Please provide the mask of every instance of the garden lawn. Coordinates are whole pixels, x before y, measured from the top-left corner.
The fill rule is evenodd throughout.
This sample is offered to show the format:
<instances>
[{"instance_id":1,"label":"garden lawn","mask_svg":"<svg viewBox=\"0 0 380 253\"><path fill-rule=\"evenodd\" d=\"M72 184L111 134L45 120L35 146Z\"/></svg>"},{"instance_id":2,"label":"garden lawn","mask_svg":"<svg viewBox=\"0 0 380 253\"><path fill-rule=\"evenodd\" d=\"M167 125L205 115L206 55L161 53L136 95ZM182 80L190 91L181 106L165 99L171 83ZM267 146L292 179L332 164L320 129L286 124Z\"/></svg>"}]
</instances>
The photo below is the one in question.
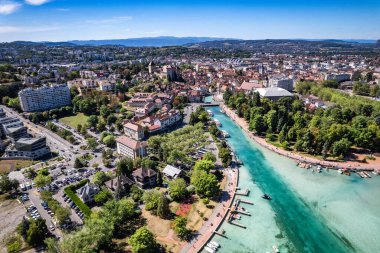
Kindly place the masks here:
<instances>
[{"instance_id":1,"label":"garden lawn","mask_svg":"<svg viewBox=\"0 0 380 253\"><path fill-rule=\"evenodd\" d=\"M60 119L61 122L72 127L76 129L77 125L82 124L80 125L84 125L87 121L88 116L87 116L82 113L78 113L77 115L73 116L65 117Z\"/></svg>"}]
</instances>

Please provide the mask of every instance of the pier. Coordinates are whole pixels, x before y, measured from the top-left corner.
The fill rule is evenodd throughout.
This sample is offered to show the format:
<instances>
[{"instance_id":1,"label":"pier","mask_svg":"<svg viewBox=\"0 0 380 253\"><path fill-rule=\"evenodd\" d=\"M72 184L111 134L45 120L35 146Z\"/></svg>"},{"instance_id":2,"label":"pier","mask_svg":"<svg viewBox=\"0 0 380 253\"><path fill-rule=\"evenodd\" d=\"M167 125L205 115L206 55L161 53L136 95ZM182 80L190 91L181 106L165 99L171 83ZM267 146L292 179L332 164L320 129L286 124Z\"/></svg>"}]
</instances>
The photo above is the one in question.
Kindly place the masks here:
<instances>
[{"instance_id":1,"label":"pier","mask_svg":"<svg viewBox=\"0 0 380 253\"><path fill-rule=\"evenodd\" d=\"M247 196L249 195L250 191L249 189L245 189L244 191L236 191L236 195Z\"/></svg>"},{"instance_id":2,"label":"pier","mask_svg":"<svg viewBox=\"0 0 380 253\"><path fill-rule=\"evenodd\" d=\"M243 228L246 229L246 226L242 224L232 220L230 221L229 222L229 223Z\"/></svg>"},{"instance_id":3,"label":"pier","mask_svg":"<svg viewBox=\"0 0 380 253\"><path fill-rule=\"evenodd\" d=\"M244 203L252 205L254 205L254 203L250 201L241 199L238 199L238 201Z\"/></svg>"}]
</instances>

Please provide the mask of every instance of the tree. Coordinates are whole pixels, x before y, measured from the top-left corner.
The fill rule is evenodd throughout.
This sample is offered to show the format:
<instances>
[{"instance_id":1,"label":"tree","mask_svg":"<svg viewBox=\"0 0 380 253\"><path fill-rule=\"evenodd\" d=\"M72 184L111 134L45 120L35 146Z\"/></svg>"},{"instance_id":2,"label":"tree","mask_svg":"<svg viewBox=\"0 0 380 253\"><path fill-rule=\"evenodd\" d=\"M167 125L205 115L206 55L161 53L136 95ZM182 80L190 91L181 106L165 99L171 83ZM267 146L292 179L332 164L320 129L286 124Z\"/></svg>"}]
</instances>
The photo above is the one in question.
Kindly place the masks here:
<instances>
[{"instance_id":1,"label":"tree","mask_svg":"<svg viewBox=\"0 0 380 253\"><path fill-rule=\"evenodd\" d=\"M149 191L145 191L143 195L143 200L145 204L145 209L149 211L154 210L156 210L158 206L158 202L161 196L161 193L155 190L147 190Z\"/></svg>"},{"instance_id":2,"label":"tree","mask_svg":"<svg viewBox=\"0 0 380 253\"><path fill-rule=\"evenodd\" d=\"M207 160L198 160L195 164L194 166L194 170L202 170L207 172L208 173L212 170L216 169L215 168L215 166L214 162Z\"/></svg>"},{"instance_id":3,"label":"tree","mask_svg":"<svg viewBox=\"0 0 380 253\"><path fill-rule=\"evenodd\" d=\"M107 136L103 139L103 143L108 147L113 147L116 143L115 137L113 135L109 135Z\"/></svg>"},{"instance_id":4,"label":"tree","mask_svg":"<svg viewBox=\"0 0 380 253\"><path fill-rule=\"evenodd\" d=\"M264 118L262 115L255 115L251 120L249 126L249 130L252 131L256 131L256 133L260 135L261 134L264 132L265 132L266 128L267 128L265 123Z\"/></svg>"},{"instance_id":5,"label":"tree","mask_svg":"<svg viewBox=\"0 0 380 253\"><path fill-rule=\"evenodd\" d=\"M86 139L88 148L90 148L92 150L97 149L95 148L99 145L98 144L95 138L91 137L92 138L88 138Z\"/></svg>"},{"instance_id":6,"label":"tree","mask_svg":"<svg viewBox=\"0 0 380 253\"><path fill-rule=\"evenodd\" d=\"M116 170L119 175L121 174L124 175L128 175L132 172L134 167L133 165L133 161L132 159L128 157L124 157L117 162L116 166Z\"/></svg>"},{"instance_id":7,"label":"tree","mask_svg":"<svg viewBox=\"0 0 380 253\"><path fill-rule=\"evenodd\" d=\"M157 207L157 212L156 210L157 215L161 218L166 218L170 217L171 212L170 211L169 205L169 201L166 196L162 193L158 200Z\"/></svg>"},{"instance_id":8,"label":"tree","mask_svg":"<svg viewBox=\"0 0 380 253\"><path fill-rule=\"evenodd\" d=\"M130 237L129 242L129 243L132 247L132 252L137 253L153 253L157 252L157 243L154 234L151 232L145 227L141 227Z\"/></svg>"},{"instance_id":9,"label":"tree","mask_svg":"<svg viewBox=\"0 0 380 253\"><path fill-rule=\"evenodd\" d=\"M48 230L45 223L45 220L44 220L40 218L39 219L33 220L30 223L29 228L27 232L27 239L28 244L34 247L40 245L44 240L47 236Z\"/></svg>"},{"instance_id":10,"label":"tree","mask_svg":"<svg viewBox=\"0 0 380 253\"><path fill-rule=\"evenodd\" d=\"M46 176L42 174L37 174L37 175L34 179L34 183L35 183L37 187L43 187L51 183L52 181L52 177L50 176Z\"/></svg>"},{"instance_id":11,"label":"tree","mask_svg":"<svg viewBox=\"0 0 380 253\"><path fill-rule=\"evenodd\" d=\"M130 197L136 202L141 201L143 197L144 192L138 187L135 185L134 184L131 188L130 193Z\"/></svg>"},{"instance_id":12,"label":"tree","mask_svg":"<svg viewBox=\"0 0 380 253\"><path fill-rule=\"evenodd\" d=\"M106 128L106 124L102 119L101 122L100 120L96 126L97 131L98 131L100 132L105 130Z\"/></svg>"},{"instance_id":13,"label":"tree","mask_svg":"<svg viewBox=\"0 0 380 253\"><path fill-rule=\"evenodd\" d=\"M81 168L85 166L85 163L82 161L83 160L78 157L76 157L74 164L74 168Z\"/></svg>"},{"instance_id":14,"label":"tree","mask_svg":"<svg viewBox=\"0 0 380 253\"><path fill-rule=\"evenodd\" d=\"M210 161L214 163L216 162L216 158L214 154L213 153L208 151L208 152L205 153L202 158L204 160Z\"/></svg>"},{"instance_id":15,"label":"tree","mask_svg":"<svg viewBox=\"0 0 380 253\"><path fill-rule=\"evenodd\" d=\"M111 179L111 178L108 174L103 171L98 171L94 176L93 180L94 184L99 185L97 186L102 186L105 182Z\"/></svg>"},{"instance_id":16,"label":"tree","mask_svg":"<svg viewBox=\"0 0 380 253\"><path fill-rule=\"evenodd\" d=\"M219 185L216 176L214 175L201 170L194 170L191 177L191 183L195 186L196 192L200 197L211 197L209 198L216 197L219 193Z\"/></svg>"},{"instance_id":17,"label":"tree","mask_svg":"<svg viewBox=\"0 0 380 253\"><path fill-rule=\"evenodd\" d=\"M87 120L87 124L91 127L96 127L96 126L98 123L98 117L96 115L92 115L88 117Z\"/></svg>"},{"instance_id":18,"label":"tree","mask_svg":"<svg viewBox=\"0 0 380 253\"><path fill-rule=\"evenodd\" d=\"M348 152L351 145L351 142L347 140L349 139L344 138L340 140L333 143L332 148L332 152L333 156L338 157L344 157Z\"/></svg>"},{"instance_id":19,"label":"tree","mask_svg":"<svg viewBox=\"0 0 380 253\"><path fill-rule=\"evenodd\" d=\"M142 168L150 169L154 169L156 167L156 163L152 160L147 157L145 157L141 160L141 164Z\"/></svg>"},{"instance_id":20,"label":"tree","mask_svg":"<svg viewBox=\"0 0 380 253\"><path fill-rule=\"evenodd\" d=\"M223 166L225 167L229 166L230 162L231 164L232 158L231 152L228 148L222 147L223 148L219 148L219 156L221 159Z\"/></svg>"},{"instance_id":21,"label":"tree","mask_svg":"<svg viewBox=\"0 0 380 253\"><path fill-rule=\"evenodd\" d=\"M186 188L187 186L185 180L181 178L177 178L169 182L169 196L175 200L181 200L185 198L187 194L187 190Z\"/></svg>"},{"instance_id":22,"label":"tree","mask_svg":"<svg viewBox=\"0 0 380 253\"><path fill-rule=\"evenodd\" d=\"M183 217L179 216L177 216L173 222L173 228L176 233L180 239L181 238L183 240L189 239L191 232L190 230L186 228L187 223L187 219Z\"/></svg>"},{"instance_id":23,"label":"tree","mask_svg":"<svg viewBox=\"0 0 380 253\"><path fill-rule=\"evenodd\" d=\"M102 105L99 110L100 115L105 119L106 118L111 114L111 110L107 107L108 106Z\"/></svg>"},{"instance_id":24,"label":"tree","mask_svg":"<svg viewBox=\"0 0 380 253\"><path fill-rule=\"evenodd\" d=\"M44 243L46 244L48 252L51 253L59 253L61 252L59 247L58 242L55 238L51 237L44 239Z\"/></svg>"},{"instance_id":25,"label":"tree","mask_svg":"<svg viewBox=\"0 0 380 253\"><path fill-rule=\"evenodd\" d=\"M112 198L112 193L107 189L102 189L101 191L94 196L94 201L99 204L103 204L105 203Z\"/></svg>"},{"instance_id":26,"label":"tree","mask_svg":"<svg viewBox=\"0 0 380 253\"><path fill-rule=\"evenodd\" d=\"M0 193L4 193L14 191L12 190L17 190L18 186L19 186L19 182L15 179L11 180L11 178L10 180L8 174L0 174Z\"/></svg>"}]
</instances>

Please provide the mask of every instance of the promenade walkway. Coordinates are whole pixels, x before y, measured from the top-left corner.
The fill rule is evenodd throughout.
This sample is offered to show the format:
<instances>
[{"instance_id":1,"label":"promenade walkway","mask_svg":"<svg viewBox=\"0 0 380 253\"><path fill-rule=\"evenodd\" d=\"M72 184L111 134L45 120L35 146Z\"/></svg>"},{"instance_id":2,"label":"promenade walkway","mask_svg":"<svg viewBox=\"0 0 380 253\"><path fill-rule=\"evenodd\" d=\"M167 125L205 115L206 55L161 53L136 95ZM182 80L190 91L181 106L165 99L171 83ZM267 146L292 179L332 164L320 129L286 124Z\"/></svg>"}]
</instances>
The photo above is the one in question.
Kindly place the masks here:
<instances>
[{"instance_id":1,"label":"promenade walkway","mask_svg":"<svg viewBox=\"0 0 380 253\"><path fill-rule=\"evenodd\" d=\"M181 253L195 253L200 251L203 247L210 239L215 231L223 221L232 203L237 186L238 182L238 169L236 168L234 169L225 169L225 174L227 177L227 181L226 186L223 192L219 202L217 206L215 207L213 212L209 219L202 227L198 232L198 235L195 236L195 238L182 248Z\"/></svg>"}]
</instances>

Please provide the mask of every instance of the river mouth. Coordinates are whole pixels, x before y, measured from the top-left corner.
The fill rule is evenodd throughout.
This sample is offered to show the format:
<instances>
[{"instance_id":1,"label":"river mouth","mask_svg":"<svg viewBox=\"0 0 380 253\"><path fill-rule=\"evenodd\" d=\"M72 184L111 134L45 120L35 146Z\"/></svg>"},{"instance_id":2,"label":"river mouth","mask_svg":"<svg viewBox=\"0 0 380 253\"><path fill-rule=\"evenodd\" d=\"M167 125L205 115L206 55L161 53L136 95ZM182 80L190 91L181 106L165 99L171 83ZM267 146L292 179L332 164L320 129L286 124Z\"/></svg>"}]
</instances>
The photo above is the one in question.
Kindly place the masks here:
<instances>
[{"instance_id":1,"label":"river mouth","mask_svg":"<svg viewBox=\"0 0 380 253\"><path fill-rule=\"evenodd\" d=\"M295 162L289 159L262 148L251 140L230 118L219 111L219 107L210 107L215 116L222 124L221 129L225 130L232 136L226 140L244 164L240 169L239 184L241 189L248 188L252 192L246 198L254 202L254 206L243 205L252 214L251 218L242 215L239 222L247 226L247 230L224 222L221 228L226 231L227 239L216 235L213 239L221 243L222 247L218 252L273 252L272 245L278 245L281 252L379 252L380 246L377 238L380 233L380 221L378 213L380 213L380 177L373 178L370 182L360 179L355 175L349 177L340 175L334 171L319 173L313 173L309 170L304 170L297 167ZM376 203L370 203L368 194L376 194L372 197L377 198ZM271 201L260 198L265 192L272 197ZM363 228L362 224L369 226L368 228ZM363 210L363 206L368 208Z\"/></svg>"}]
</instances>

